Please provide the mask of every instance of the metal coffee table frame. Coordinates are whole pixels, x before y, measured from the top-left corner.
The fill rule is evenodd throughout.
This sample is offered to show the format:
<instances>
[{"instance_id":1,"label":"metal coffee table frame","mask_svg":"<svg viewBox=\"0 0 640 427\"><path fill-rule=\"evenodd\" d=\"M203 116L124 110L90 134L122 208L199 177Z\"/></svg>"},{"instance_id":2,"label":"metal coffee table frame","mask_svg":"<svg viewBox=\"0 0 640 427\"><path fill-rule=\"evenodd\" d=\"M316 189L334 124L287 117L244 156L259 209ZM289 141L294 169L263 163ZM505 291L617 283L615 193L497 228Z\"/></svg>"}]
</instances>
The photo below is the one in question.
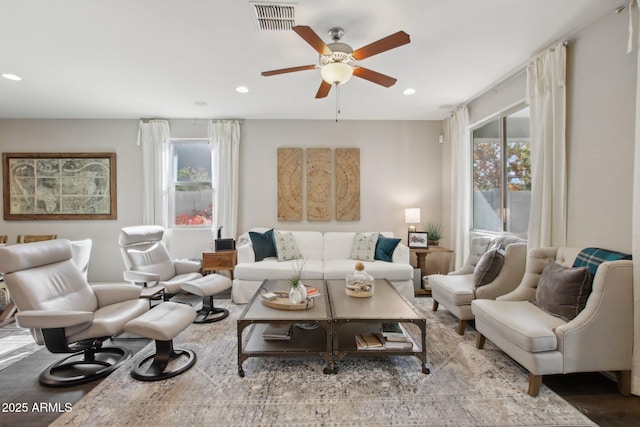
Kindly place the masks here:
<instances>
[{"instance_id":1,"label":"metal coffee table frame","mask_svg":"<svg viewBox=\"0 0 640 427\"><path fill-rule=\"evenodd\" d=\"M366 298L356 298L345 295L344 289L345 285L344 280L327 280L327 284L332 314L332 357L330 369L332 373L338 373L338 362L346 356L369 357L398 356L416 356L422 361L421 366L423 374L429 374L430 370L427 366L426 343L426 320L416 308L406 298L399 294L393 285L384 279L376 279L374 286L374 296ZM416 325L420 332L419 339L414 341L414 348L408 349L358 350L356 345L354 336L358 333L379 332L382 322L396 322Z\"/></svg>"},{"instance_id":2,"label":"metal coffee table frame","mask_svg":"<svg viewBox=\"0 0 640 427\"><path fill-rule=\"evenodd\" d=\"M260 300L263 289L270 291L287 291L290 287L287 280L265 280L244 310L237 322L238 356L238 375L243 378L245 374L241 364L250 357L285 356L291 357L304 356L317 356L324 360L327 364L325 371L331 366L331 314L325 280L303 280L306 285L315 287L319 290L321 295L314 298L312 307L306 310L281 310L268 307L262 304ZM317 323L320 327L316 329L300 329L294 325L290 340L265 340L261 334L270 323L279 324L283 323L302 324ZM244 329L253 326L245 333Z\"/></svg>"},{"instance_id":3,"label":"metal coffee table frame","mask_svg":"<svg viewBox=\"0 0 640 427\"><path fill-rule=\"evenodd\" d=\"M290 357L305 356L318 356L326 362L324 374L338 373L338 362L347 356L368 357L401 356L417 356L420 360L423 374L431 373L427 365L426 344L426 320L414 306L393 287L388 280L376 280L374 296L369 298L354 298L344 294L344 280L305 280L305 284L315 287L320 290L321 296L314 298L314 306L306 310L281 310L268 307L262 304L260 300L263 290L274 291L284 291L290 287L286 280L265 280L243 312L237 322L238 356L238 375L244 377L243 362L251 357L286 356ZM357 350L354 334L379 331L382 322L396 322L415 325L420 331L418 339L413 339L414 346L410 349ZM280 324L285 323L301 324L316 323L321 327L311 330L304 330L293 326L291 340L265 340L261 334L270 323Z\"/></svg>"}]
</instances>

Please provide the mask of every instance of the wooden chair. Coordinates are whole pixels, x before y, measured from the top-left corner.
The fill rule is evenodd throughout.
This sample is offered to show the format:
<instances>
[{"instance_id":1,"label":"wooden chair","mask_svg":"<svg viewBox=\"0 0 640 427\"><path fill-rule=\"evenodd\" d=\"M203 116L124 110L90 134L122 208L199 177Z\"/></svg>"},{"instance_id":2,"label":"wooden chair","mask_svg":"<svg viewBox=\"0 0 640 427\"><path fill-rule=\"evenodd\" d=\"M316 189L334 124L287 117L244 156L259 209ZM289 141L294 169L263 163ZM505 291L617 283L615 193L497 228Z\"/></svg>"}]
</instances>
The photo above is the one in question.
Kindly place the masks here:
<instances>
[{"instance_id":1,"label":"wooden chair","mask_svg":"<svg viewBox=\"0 0 640 427\"><path fill-rule=\"evenodd\" d=\"M53 240L57 238L57 234L53 234L51 235L18 235L17 238L17 243L21 244L22 243L29 243L48 240Z\"/></svg>"}]
</instances>

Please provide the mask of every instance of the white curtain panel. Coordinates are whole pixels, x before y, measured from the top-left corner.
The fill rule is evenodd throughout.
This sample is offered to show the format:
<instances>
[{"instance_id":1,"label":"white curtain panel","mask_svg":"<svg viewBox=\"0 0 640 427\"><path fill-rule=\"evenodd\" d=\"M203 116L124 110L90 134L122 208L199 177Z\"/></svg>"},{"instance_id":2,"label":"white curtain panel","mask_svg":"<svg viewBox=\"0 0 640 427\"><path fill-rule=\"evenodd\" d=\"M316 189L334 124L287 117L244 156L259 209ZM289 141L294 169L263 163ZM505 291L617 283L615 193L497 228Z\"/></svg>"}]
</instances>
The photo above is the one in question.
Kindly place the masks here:
<instances>
[{"instance_id":1,"label":"white curtain panel","mask_svg":"<svg viewBox=\"0 0 640 427\"><path fill-rule=\"evenodd\" d=\"M528 249L534 248L566 245L566 145L565 141L566 117L566 87L565 83L566 55L566 48L563 43L559 43L531 61L527 67L527 96L530 107L532 188L530 218L528 232Z\"/></svg>"},{"instance_id":2,"label":"white curtain panel","mask_svg":"<svg viewBox=\"0 0 640 427\"><path fill-rule=\"evenodd\" d=\"M238 202L238 192L240 129L239 121L210 121L209 126L209 135L212 142L213 182L213 232L215 237L218 228L222 225L222 238L235 238L237 230Z\"/></svg>"},{"instance_id":3,"label":"white curtain panel","mask_svg":"<svg viewBox=\"0 0 640 427\"><path fill-rule=\"evenodd\" d=\"M168 216L166 199L168 195L166 182L163 178L163 169L167 168L170 160L168 152L169 146L170 131L168 122L164 120L152 120L146 123L139 121L138 144L142 148L143 192L143 199L142 208L143 214L142 223L146 225L161 225L166 229L168 225Z\"/></svg>"},{"instance_id":4,"label":"white curtain panel","mask_svg":"<svg viewBox=\"0 0 640 427\"><path fill-rule=\"evenodd\" d=\"M455 269L461 268L469 249L470 212L471 176L471 148L468 109L465 105L453 113L451 117L447 118L445 124L445 132L452 147L451 154L451 180L452 204L451 209L452 239L454 250Z\"/></svg>"},{"instance_id":5,"label":"white curtain panel","mask_svg":"<svg viewBox=\"0 0 640 427\"><path fill-rule=\"evenodd\" d=\"M634 308L640 307L640 83L640 30L635 52L637 56L636 97L635 132L634 184L633 190L632 249L634 264ZM632 394L640 396L640 310L635 309L634 312L634 348L632 372ZM633 7L635 2L632 0L628 7L629 17L629 36L627 53L633 53L633 16L638 14L638 9ZM636 30L640 25L639 21ZM639 4L636 0L635 5Z\"/></svg>"}]
</instances>

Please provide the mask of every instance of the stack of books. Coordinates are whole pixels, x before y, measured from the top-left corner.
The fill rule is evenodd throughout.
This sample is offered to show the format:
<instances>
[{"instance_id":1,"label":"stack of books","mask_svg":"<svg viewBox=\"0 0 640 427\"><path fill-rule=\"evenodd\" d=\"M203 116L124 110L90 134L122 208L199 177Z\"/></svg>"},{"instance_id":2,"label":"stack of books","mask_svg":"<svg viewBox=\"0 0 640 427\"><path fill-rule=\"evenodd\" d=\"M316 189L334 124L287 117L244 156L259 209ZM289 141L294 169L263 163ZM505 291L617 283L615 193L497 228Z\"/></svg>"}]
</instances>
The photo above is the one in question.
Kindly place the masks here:
<instances>
[{"instance_id":1,"label":"stack of books","mask_svg":"<svg viewBox=\"0 0 640 427\"><path fill-rule=\"evenodd\" d=\"M262 335L265 340L290 340L291 336L292 327L291 323L286 325L268 325L266 329L264 330Z\"/></svg>"},{"instance_id":2,"label":"stack of books","mask_svg":"<svg viewBox=\"0 0 640 427\"><path fill-rule=\"evenodd\" d=\"M306 286L307 296L308 298L312 298L320 295L320 293L318 289L314 287Z\"/></svg>"},{"instance_id":3,"label":"stack of books","mask_svg":"<svg viewBox=\"0 0 640 427\"><path fill-rule=\"evenodd\" d=\"M384 340L384 347L387 349L410 349L413 347L413 343L403 326L397 322L386 323L386 322L382 324L382 336Z\"/></svg>"},{"instance_id":4,"label":"stack of books","mask_svg":"<svg viewBox=\"0 0 640 427\"><path fill-rule=\"evenodd\" d=\"M383 350L385 347L382 336L375 334L358 334L354 336L358 350Z\"/></svg>"}]
</instances>

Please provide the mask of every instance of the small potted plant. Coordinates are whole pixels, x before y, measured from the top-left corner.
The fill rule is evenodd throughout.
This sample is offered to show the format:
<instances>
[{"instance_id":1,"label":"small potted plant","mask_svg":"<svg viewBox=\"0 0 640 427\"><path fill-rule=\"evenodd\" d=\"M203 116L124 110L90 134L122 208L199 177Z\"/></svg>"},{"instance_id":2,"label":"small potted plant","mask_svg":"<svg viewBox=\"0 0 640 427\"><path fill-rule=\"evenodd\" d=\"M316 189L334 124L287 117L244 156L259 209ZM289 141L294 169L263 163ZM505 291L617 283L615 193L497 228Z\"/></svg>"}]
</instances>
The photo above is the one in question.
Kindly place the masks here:
<instances>
[{"instance_id":1,"label":"small potted plant","mask_svg":"<svg viewBox=\"0 0 640 427\"><path fill-rule=\"evenodd\" d=\"M289 278L289 282L291 286L289 293L289 299L292 304L298 304L306 300L307 296L306 288L301 281L302 274L306 261L304 258L301 263L299 259L296 262L294 268L294 275Z\"/></svg>"},{"instance_id":2,"label":"small potted plant","mask_svg":"<svg viewBox=\"0 0 640 427\"><path fill-rule=\"evenodd\" d=\"M428 242L429 246L439 246L439 241L442 237L442 225L435 223L428 223L425 228L428 234Z\"/></svg>"}]
</instances>

